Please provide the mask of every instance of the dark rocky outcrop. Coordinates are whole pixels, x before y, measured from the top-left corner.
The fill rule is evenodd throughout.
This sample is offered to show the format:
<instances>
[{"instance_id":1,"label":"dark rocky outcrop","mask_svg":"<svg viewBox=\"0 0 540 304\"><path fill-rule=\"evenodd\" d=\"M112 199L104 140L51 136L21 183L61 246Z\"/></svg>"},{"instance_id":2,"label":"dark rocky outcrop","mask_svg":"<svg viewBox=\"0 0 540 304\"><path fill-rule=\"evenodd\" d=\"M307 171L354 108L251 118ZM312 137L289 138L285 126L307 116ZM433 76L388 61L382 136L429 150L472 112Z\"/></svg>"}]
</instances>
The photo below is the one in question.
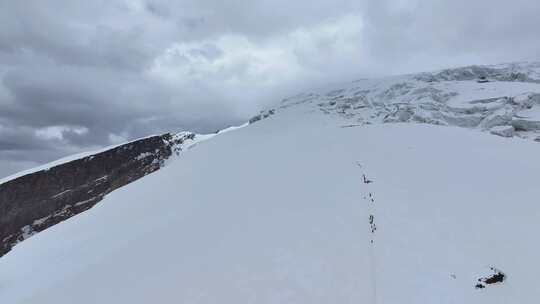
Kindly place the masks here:
<instances>
[{"instance_id":1,"label":"dark rocky outcrop","mask_svg":"<svg viewBox=\"0 0 540 304\"><path fill-rule=\"evenodd\" d=\"M483 289L490 285L504 282L506 278L506 275L501 271L493 267L490 267L490 272L492 273L484 277L478 278L478 282L475 286L475 288L479 289Z\"/></svg>"},{"instance_id":2,"label":"dark rocky outcrop","mask_svg":"<svg viewBox=\"0 0 540 304\"><path fill-rule=\"evenodd\" d=\"M269 109L271 110L262 111L257 115L253 117L249 120L249 124L252 124L263 119L265 119L269 117L270 116L275 114L275 109Z\"/></svg>"},{"instance_id":3,"label":"dark rocky outcrop","mask_svg":"<svg viewBox=\"0 0 540 304\"><path fill-rule=\"evenodd\" d=\"M14 245L28 237L52 226L90 208L103 199L105 195L148 174L158 170L166 159L174 153L178 153L184 140L193 139L195 135L191 133L185 133L180 135L165 134L141 139L112 148L103 152L64 163L46 170L37 171L8 181L0 185L0 256L9 252Z\"/></svg>"}]
</instances>

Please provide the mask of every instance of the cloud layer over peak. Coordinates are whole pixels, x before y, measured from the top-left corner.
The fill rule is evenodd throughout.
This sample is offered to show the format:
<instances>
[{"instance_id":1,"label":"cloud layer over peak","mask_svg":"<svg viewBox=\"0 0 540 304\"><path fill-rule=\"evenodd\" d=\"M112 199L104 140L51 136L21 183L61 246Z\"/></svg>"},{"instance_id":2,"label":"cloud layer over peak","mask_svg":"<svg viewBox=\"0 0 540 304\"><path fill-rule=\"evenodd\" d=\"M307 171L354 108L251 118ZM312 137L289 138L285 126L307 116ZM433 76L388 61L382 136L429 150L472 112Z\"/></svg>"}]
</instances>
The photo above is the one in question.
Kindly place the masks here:
<instances>
[{"instance_id":1,"label":"cloud layer over peak","mask_svg":"<svg viewBox=\"0 0 540 304\"><path fill-rule=\"evenodd\" d=\"M540 59L540 41L538 37L540 3L533 0L501 1L455 1L383 0L379 1L319 0L301 1L185 0L179 1L143 0L53 1L0 1L0 173L1 177L22 169L69 154L159 132L189 130L206 132L242 122L270 103L311 87L358 78L428 70L451 66Z\"/></svg>"}]
</instances>

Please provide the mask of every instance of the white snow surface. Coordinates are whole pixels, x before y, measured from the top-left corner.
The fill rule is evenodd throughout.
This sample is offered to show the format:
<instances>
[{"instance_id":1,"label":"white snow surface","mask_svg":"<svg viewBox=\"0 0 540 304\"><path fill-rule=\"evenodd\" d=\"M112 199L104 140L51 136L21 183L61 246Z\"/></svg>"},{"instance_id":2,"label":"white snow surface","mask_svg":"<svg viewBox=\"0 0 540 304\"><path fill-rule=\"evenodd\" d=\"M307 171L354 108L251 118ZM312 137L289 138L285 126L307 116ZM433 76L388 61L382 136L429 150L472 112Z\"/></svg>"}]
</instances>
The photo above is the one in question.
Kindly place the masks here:
<instances>
[{"instance_id":1,"label":"white snow surface","mask_svg":"<svg viewBox=\"0 0 540 304\"><path fill-rule=\"evenodd\" d=\"M533 237L540 228L540 186L540 144L517 138L507 139L468 129L409 123L377 124L343 128L351 120L339 115L325 114L307 104L289 108L247 127L215 137L183 152L162 169L114 192L92 209L46 230L21 243L0 260L0 303L258 303L461 303L536 303L540 297L538 282L540 248ZM496 267L507 275L505 282L480 289L473 288L489 267ZM371 234L368 215L373 215L377 230ZM364 174L372 183L362 183Z\"/></svg>"},{"instance_id":2,"label":"white snow surface","mask_svg":"<svg viewBox=\"0 0 540 304\"><path fill-rule=\"evenodd\" d=\"M484 67L476 66L419 74L358 81L288 98L257 123L231 128L216 134L200 135L183 145L179 157L170 158L164 168L108 195L99 205L22 242L0 260L0 303L258 303L376 303L458 303L462 304L537 303L540 296L538 285L540 247L533 237L540 228L540 161L540 123L540 63L519 63ZM477 280L493 273L492 268L505 273L505 281L476 290ZM491 133L515 138L494 137Z\"/></svg>"}]
</instances>

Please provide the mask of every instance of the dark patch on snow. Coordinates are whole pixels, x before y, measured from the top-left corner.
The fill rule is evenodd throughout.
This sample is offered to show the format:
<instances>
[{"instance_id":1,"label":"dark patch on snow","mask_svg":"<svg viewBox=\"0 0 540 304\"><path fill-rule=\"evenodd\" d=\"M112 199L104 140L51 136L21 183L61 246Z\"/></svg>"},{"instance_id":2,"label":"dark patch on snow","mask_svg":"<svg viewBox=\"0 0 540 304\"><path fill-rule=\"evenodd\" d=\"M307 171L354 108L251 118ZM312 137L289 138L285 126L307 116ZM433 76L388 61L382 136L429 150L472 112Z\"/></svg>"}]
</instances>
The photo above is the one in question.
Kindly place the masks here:
<instances>
[{"instance_id":1,"label":"dark patch on snow","mask_svg":"<svg viewBox=\"0 0 540 304\"><path fill-rule=\"evenodd\" d=\"M363 176L363 181L365 184L369 184L373 182L373 181L368 179L364 174Z\"/></svg>"},{"instance_id":2,"label":"dark patch on snow","mask_svg":"<svg viewBox=\"0 0 540 304\"><path fill-rule=\"evenodd\" d=\"M364 125L360 124L350 124L348 125L342 125L341 128L345 128L360 127Z\"/></svg>"},{"instance_id":3,"label":"dark patch on snow","mask_svg":"<svg viewBox=\"0 0 540 304\"><path fill-rule=\"evenodd\" d=\"M477 80L478 83L485 83L489 82L489 78L488 80L486 76L480 76Z\"/></svg>"},{"instance_id":4,"label":"dark patch on snow","mask_svg":"<svg viewBox=\"0 0 540 304\"><path fill-rule=\"evenodd\" d=\"M491 275L479 278L477 282L480 282L475 285L475 288L480 289L487 287L487 285L498 284L496 283L501 283L506 279L506 275L501 271L493 267L490 267L490 269L493 273Z\"/></svg>"},{"instance_id":5,"label":"dark patch on snow","mask_svg":"<svg viewBox=\"0 0 540 304\"><path fill-rule=\"evenodd\" d=\"M264 119L268 118L270 116L275 114L275 109L269 109L271 110L262 111L257 115L253 117L249 120L249 124L251 124L261 120Z\"/></svg>"}]
</instances>

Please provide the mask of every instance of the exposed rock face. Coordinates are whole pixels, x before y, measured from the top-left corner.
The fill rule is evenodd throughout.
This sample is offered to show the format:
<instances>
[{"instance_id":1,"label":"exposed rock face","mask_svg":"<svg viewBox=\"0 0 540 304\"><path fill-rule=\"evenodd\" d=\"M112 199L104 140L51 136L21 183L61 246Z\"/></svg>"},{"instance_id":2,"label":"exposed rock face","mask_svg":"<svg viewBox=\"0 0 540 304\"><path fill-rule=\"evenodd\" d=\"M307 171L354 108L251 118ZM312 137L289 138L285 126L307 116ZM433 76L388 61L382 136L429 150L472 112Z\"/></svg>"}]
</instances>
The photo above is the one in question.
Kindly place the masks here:
<instances>
[{"instance_id":1,"label":"exposed rock face","mask_svg":"<svg viewBox=\"0 0 540 304\"><path fill-rule=\"evenodd\" d=\"M263 119L265 119L274 114L275 114L275 110L273 109L269 109L271 110L260 111L260 113L249 120L249 123L252 124Z\"/></svg>"},{"instance_id":2,"label":"exposed rock face","mask_svg":"<svg viewBox=\"0 0 540 304\"><path fill-rule=\"evenodd\" d=\"M187 139L193 139L195 135L190 132L177 135L167 134L140 139L111 149L106 151L72 161L44 170L22 176L4 183L0 185L0 256L9 252L14 245L28 237L90 208L103 199L106 194L159 169L163 164L164 160L181 149L181 144Z\"/></svg>"}]
</instances>

